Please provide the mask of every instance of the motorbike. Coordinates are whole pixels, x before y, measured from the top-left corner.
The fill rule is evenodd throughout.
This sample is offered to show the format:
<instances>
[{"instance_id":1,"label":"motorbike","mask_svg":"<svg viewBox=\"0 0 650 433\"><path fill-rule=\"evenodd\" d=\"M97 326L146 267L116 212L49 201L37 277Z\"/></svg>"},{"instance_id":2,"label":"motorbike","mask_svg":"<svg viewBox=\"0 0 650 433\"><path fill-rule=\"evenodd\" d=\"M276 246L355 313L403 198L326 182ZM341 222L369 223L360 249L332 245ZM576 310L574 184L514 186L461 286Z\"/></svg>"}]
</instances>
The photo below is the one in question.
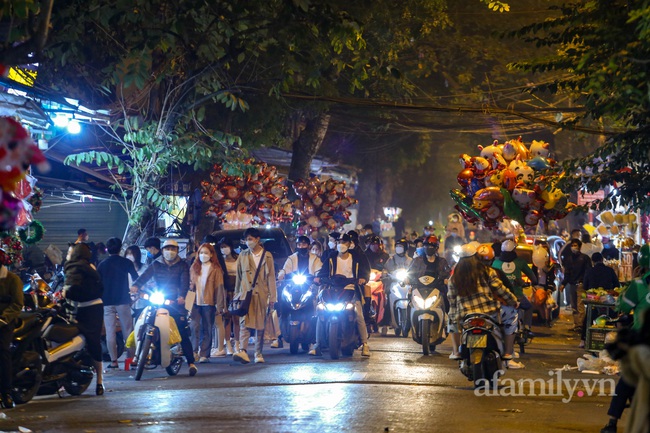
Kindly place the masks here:
<instances>
[{"instance_id":1,"label":"motorbike","mask_svg":"<svg viewBox=\"0 0 650 433\"><path fill-rule=\"evenodd\" d=\"M460 370L469 380L474 382L475 387L479 386L486 380L492 390L497 388L497 372L503 369L502 355L504 348L504 337L501 324L488 315L477 313L466 315L462 320L462 330L460 350Z\"/></svg>"},{"instance_id":2,"label":"motorbike","mask_svg":"<svg viewBox=\"0 0 650 433\"><path fill-rule=\"evenodd\" d=\"M446 314L443 295L440 290L436 287L437 279L431 276L425 275L415 280L411 288L409 297L410 301L408 308L408 315L410 318L412 338L416 342L422 345L423 354L428 355L435 350L437 345L443 342L447 336L446 322L447 322Z\"/></svg>"},{"instance_id":3,"label":"motorbike","mask_svg":"<svg viewBox=\"0 0 650 433\"><path fill-rule=\"evenodd\" d=\"M388 302L391 325L393 328L396 336L408 337L410 326L410 319L407 313L408 309L408 293L409 287L405 284L408 274L406 269L397 269L391 276L392 282L388 298Z\"/></svg>"},{"instance_id":4,"label":"motorbike","mask_svg":"<svg viewBox=\"0 0 650 433\"><path fill-rule=\"evenodd\" d=\"M336 275L331 278L324 278L320 280L324 286L320 293L317 309L318 319L323 322L322 327L326 336L323 343L327 343L331 359L339 359L340 355L352 356L355 349L359 347L361 343L356 321L355 302L355 290L345 290L346 285L356 284L356 279Z\"/></svg>"},{"instance_id":5,"label":"motorbike","mask_svg":"<svg viewBox=\"0 0 650 433\"><path fill-rule=\"evenodd\" d=\"M20 314L14 333L11 348L13 371L12 397L17 404L27 403L36 395L50 395L60 392L61 387L71 395L80 395L89 387L94 375L93 359L85 349L85 339L77 326L66 319L58 306L53 308L42 308L34 312L24 312Z\"/></svg>"},{"instance_id":6,"label":"motorbike","mask_svg":"<svg viewBox=\"0 0 650 433\"><path fill-rule=\"evenodd\" d=\"M294 273L287 277L281 290L282 295L279 303L278 312L280 315L280 328L285 341L289 344L290 354L297 354L300 345L304 351L308 351L310 343L314 340L315 331L314 312L314 293L312 289L313 276Z\"/></svg>"},{"instance_id":7,"label":"motorbike","mask_svg":"<svg viewBox=\"0 0 650 433\"><path fill-rule=\"evenodd\" d=\"M39 274L35 273L29 277L23 287L24 303L24 311L32 312L42 308L50 308L62 300L62 292L64 280L64 274L62 269L55 274L49 283L44 280Z\"/></svg>"},{"instance_id":8,"label":"motorbike","mask_svg":"<svg viewBox=\"0 0 650 433\"><path fill-rule=\"evenodd\" d=\"M159 366L164 367L168 375L173 376L177 375L181 368L183 362L182 351L180 344L180 334L175 340L175 344L170 344L170 335L175 328L178 334L175 322L169 311L165 306L171 306L173 301L166 299L163 293L157 291L152 293L142 292L143 298L149 301L150 305L143 310L136 322L134 329L134 335L136 343L135 358L133 362L136 367L135 381L139 381L145 369L152 370Z\"/></svg>"},{"instance_id":9,"label":"motorbike","mask_svg":"<svg viewBox=\"0 0 650 433\"><path fill-rule=\"evenodd\" d=\"M385 313L386 297L384 290L384 283L382 279L382 272L376 269L372 269L370 275L369 282L366 284L370 287L371 300L370 311L368 323L368 333L378 332L378 325L383 321Z\"/></svg>"}]
</instances>

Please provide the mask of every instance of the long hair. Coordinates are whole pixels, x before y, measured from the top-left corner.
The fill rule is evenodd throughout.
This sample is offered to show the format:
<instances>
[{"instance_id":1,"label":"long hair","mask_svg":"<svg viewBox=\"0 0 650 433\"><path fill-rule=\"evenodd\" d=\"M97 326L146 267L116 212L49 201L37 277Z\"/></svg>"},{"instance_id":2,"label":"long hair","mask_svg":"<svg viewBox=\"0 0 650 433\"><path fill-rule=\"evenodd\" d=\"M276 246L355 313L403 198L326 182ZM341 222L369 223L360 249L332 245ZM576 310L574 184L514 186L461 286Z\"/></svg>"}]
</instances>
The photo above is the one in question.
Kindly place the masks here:
<instances>
[{"instance_id":1,"label":"long hair","mask_svg":"<svg viewBox=\"0 0 650 433\"><path fill-rule=\"evenodd\" d=\"M194 261L192 265L192 269L196 275L201 275L202 264L200 260L200 254L201 249L205 248L209 250L211 254L210 263L221 271L221 267L218 260L217 254L213 246L209 243L203 243L199 248L195 257Z\"/></svg>"},{"instance_id":2,"label":"long hair","mask_svg":"<svg viewBox=\"0 0 650 433\"><path fill-rule=\"evenodd\" d=\"M456 265L454 271L452 278L452 282L459 296L463 297L467 297L473 294L477 293L479 285L483 282L487 280L487 268L479 259L476 254L472 256L460 259Z\"/></svg>"},{"instance_id":3,"label":"long hair","mask_svg":"<svg viewBox=\"0 0 650 433\"><path fill-rule=\"evenodd\" d=\"M130 245L132 246L127 247L125 251L125 256L129 253L133 254L134 260L134 265L136 269L136 271L139 271L142 266L142 255L139 246L135 245Z\"/></svg>"}]
</instances>

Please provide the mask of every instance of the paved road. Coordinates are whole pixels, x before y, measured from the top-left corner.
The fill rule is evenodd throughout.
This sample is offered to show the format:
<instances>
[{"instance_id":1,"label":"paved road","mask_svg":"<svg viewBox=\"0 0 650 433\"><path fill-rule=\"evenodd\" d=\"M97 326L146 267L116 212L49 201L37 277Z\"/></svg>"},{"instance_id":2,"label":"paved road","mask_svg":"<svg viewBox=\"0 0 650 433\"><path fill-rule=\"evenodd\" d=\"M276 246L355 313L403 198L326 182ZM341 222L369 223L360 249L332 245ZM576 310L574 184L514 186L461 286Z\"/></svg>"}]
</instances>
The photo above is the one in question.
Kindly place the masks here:
<instances>
[{"instance_id":1,"label":"paved road","mask_svg":"<svg viewBox=\"0 0 650 433\"><path fill-rule=\"evenodd\" d=\"M185 366L177 377L168 377L162 369L146 372L141 382L134 382L131 372L113 372L106 375L107 393L102 397L95 397L91 390L79 397L39 397L28 404L0 415L0 431L16 431L19 426L37 432L120 432L125 431L163 432L206 431L237 433L242 432L478 432L597 432L605 423L609 397L591 395L590 386L607 377L585 375L575 372L562 372L562 379L571 381L558 392L557 375L549 376L549 371L567 364L573 365L582 352L577 349L577 339L567 331L569 320L564 316L553 329L536 328L537 337L521 360L526 364L526 370L509 370L502 380L501 392L516 395L496 396L476 396L468 381L458 372L457 363L448 359L449 344L441 345L438 353L424 358L411 338L371 337L372 358L363 360L357 351L354 357L337 361L310 358L306 354L290 355L287 349L266 349L266 364L241 365L229 359L212 359L210 364L201 364L197 377L189 378ZM539 379L532 388L537 396L519 395L518 388L508 387L508 380ZM588 381L579 383L571 396L574 379ZM530 394L530 380L522 389ZM554 380L554 389L550 388L549 378ZM541 391L554 395L540 396Z\"/></svg>"}]
</instances>

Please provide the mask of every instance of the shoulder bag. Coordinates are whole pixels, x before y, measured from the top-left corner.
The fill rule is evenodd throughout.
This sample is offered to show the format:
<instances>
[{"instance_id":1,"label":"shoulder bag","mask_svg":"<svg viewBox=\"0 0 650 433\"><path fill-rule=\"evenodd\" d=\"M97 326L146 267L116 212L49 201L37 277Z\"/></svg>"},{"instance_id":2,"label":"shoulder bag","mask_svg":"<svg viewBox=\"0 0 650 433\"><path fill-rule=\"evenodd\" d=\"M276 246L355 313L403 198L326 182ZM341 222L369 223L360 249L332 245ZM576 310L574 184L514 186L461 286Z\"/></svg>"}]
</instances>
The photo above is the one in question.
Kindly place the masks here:
<instances>
[{"instance_id":1,"label":"shoulder bag","mask_svg":"<svg viewBox=\"0 0 650 433\"><path fill-rule=\"evenodd\" d=\"M266 251L264 250L261 257L255 273L251 289L245 295L244 299L233 299L228 306L228 310L231 315L238 316L243 316L247 315L250 305L254 288L255 288L261 268L266 258Z\"/></svg>"}]
</instances>

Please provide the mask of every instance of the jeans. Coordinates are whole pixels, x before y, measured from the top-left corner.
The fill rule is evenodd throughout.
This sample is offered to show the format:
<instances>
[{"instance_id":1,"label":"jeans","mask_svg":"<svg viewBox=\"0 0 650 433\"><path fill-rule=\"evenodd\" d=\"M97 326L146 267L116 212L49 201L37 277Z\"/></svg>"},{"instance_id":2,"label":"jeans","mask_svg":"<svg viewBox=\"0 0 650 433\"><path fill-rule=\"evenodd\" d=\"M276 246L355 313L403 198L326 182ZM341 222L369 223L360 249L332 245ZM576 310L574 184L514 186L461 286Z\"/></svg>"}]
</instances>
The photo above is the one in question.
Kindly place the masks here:
<instances>
[{"instance_id":1,"label":"jeans","mask_svg":"<svg viewBox=\"0 0 650 433\"><path fill-rule=\"evenodd\" d=\"M117 350L116 333L116 324L119 317L123 339L127 339L133 330L133 322L130 305L125 304L123 305L104 305L104 323L106 331L106 342L109 354L112 362L116 362L118 358ZM127 357L131 358L133 355L134 349L127 349Z\"/></svg>"},{"instance_id":2,"label":"jeans","mask_svg":"<svg viewBox=\"0 0 650 433\"><path fill-rule=\"evenodd\" d=\"M221 314L215 316L215 320L214 322L216 333L215 331L214 337L217 342L213 341L213 349L216 342L216 349L220 352L224 350L224 344L226 339L230 340L230 333L226 334L225 324L224 323L224 316Z\"/></svg>"},{"instance_id":3,"label":"jeans","mask_svg":"<svg viewBox=\"0 0 650 433\"><path fill-rule=\"evenodd\" d=\"M12 364L10 348L15 324L11 323L0 328L0 394L7 394L11 391L12 377Z\"/></svg>"},{"instance_id":4,"label":"jeans","mask_svg":"<svg viewBox=\"0 0 650 433\"><path fill-rule=\"evenodd\" d=\"M569 290L570 300L573 311L573 318L575 327L582 328L585 315L585 306L583 302L583 296L586 292L582 283L576 284L567 284L564 290Z\"/></svg>"},{"instance_id":5,"label":"jeans","mask_svg":"<svg viewBox=\"0 0 650 433\"><path fill-rule=\"evenodd\" d=\"M192 345L195 351L198 352L200 357L209 358L212 344L212 331L215 321L216 306L207 305L194 305L191 312L191 320L190 325L192 333Z\"/></svg>"}]
</instances>

